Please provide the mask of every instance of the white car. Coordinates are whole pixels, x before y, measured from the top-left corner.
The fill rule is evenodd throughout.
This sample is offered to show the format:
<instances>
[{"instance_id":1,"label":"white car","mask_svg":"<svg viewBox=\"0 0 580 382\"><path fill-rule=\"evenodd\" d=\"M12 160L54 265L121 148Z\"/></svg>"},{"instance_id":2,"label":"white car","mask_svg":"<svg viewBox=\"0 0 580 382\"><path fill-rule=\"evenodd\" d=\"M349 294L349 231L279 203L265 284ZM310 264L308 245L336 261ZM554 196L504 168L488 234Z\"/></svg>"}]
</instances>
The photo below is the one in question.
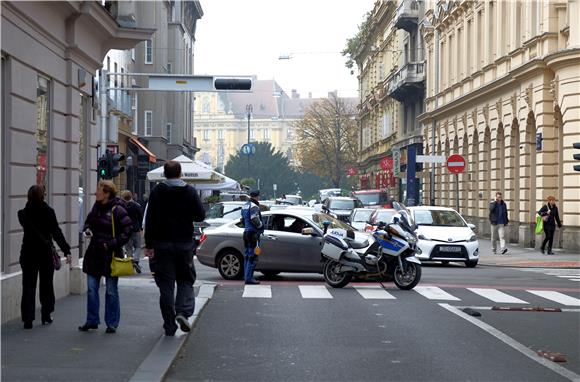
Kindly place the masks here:
<instances>
[{"instance_id":1,"label":"white car","mask_svg":"<svg viewBox=\"0 0 580 382\"><path fill-rule=\"evenodd\" d=\"M422 261L440 261L445 264L449 262L464 262L466 267L473 268L478 264L479 254L479 243L476 235L473 230L476 226L467 223L463 217L452 208L428 206L421 206L417 207L408 207L412 220L415 224L418 241L417 245L421 249L422 253L415 256Z\"/></svg>"}]
</instances>

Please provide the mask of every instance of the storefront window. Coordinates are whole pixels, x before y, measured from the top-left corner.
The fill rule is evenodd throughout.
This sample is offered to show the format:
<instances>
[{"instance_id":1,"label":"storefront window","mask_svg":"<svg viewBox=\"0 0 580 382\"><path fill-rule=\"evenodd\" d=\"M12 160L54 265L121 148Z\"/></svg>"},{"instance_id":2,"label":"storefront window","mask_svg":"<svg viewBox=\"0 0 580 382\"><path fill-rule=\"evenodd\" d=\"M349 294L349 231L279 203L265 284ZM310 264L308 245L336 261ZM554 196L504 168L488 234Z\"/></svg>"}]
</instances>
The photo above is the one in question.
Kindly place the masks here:
<instances>
[{"instance_id":1,"label":"storefront window","mask_svg":"<svg viewBox=\"0 0 580 382\"><path fill-rule=\"evenodd\" d=\"M48 87L49 89L49 80L38 75L37 82L37 90L36 107L37 115L36 122L37 126L36 131L37 150L36 163L36 184L45 186L48 191L48 134L49 100Z\"/></svg>"}]
</instances>

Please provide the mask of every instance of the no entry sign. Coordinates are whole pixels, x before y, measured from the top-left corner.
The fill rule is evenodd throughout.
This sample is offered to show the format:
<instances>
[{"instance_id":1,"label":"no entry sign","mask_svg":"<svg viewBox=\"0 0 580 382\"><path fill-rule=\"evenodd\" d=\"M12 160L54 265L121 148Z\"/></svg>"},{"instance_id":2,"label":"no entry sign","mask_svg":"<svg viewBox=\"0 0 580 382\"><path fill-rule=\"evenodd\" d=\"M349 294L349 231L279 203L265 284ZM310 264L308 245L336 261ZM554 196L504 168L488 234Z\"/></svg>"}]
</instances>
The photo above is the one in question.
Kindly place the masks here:
<instances>
[{"instance_id":1,"label":"no entry sign","mask_svg":"<svg viewBox=\"0 0 580 382\"><path fill-rule=\"evenodd\" d=\"M450 172L456 174L461 173L465 170L466 162L464 158L460 155L455 154L450 156L449 157L446 164L449 171Z\"/></svg>"}]
</instances>

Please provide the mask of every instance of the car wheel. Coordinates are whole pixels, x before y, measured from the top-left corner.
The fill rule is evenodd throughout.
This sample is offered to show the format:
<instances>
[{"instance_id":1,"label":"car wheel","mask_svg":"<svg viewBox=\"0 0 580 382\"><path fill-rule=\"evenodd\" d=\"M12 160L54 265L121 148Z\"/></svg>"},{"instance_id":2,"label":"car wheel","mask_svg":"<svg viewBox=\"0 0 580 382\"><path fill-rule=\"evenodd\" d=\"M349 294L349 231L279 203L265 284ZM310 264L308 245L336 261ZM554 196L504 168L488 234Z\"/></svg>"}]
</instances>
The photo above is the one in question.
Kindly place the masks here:
<instances>
[{"instance_id":1,"label":"car wheel","mask_svg":"<svg viewBox=\"0 0 580 382\"><path fill-rule=\"evenodd\" d=\"M280 274L280 272L278 271L259 271L267 278L273 278Z\"/></svg>"},{"instance_id":2,"label":"car wheel","mask_svg":"<svg viewBox=\"0 0 580 382\"><path fill-rule=\"evenodd\" d=\"M229 280L235 280L242 279L244 274L243 263L243 256L237 251L233 249L224 249L219 255L217 263L217 267L220 274L224 279Z\"/></svg>"},{"instance_id":3,"label":"car wheel","mask_svg":"<svg viewBox=\"0 0 580 382\"><path fill-rule=\"evenodd\" d=\"M466 267L469 268L473 268L477 266L478 262L478 260L469 260L465 262Z\"/></svg>"}]
</instances>

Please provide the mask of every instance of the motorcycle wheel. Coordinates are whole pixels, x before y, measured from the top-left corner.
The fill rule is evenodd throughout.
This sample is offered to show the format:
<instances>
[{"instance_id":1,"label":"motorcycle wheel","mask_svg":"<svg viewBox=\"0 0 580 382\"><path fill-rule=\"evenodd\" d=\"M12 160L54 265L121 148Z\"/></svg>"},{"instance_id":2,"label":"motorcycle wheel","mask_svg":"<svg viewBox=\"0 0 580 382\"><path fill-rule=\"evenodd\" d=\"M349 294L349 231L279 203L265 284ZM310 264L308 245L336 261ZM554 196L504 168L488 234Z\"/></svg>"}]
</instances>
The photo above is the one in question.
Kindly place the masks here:
<instances>
[{"instance_id":1,"label":"motorcycle wheel","mask_svg":"<svg viewBox=\"0 0 580 382\"><path fill-rule=\"evenodd\" d=\"M341 288L347 285L352 279L352 275L339 271L341 266L340 263L331 260L327 260L324 266L323 271L323 275L325 280L328 285L334 288Z\"/></svg>"},{"instance_id":2,"label":"motorcycle wheel","mask_svg":"<svg viewBox=\"0 0 580 382\"><path fill-rule=\"evenodd\" d=\"M393 272L393 280L396 286L400 289L404 290L408 290L412 289L419 283L421 276L421 265L415 263L407 262L405 265L405 271L401 270L400 266L397 264Z\"/></svg>"}]
</instances>

